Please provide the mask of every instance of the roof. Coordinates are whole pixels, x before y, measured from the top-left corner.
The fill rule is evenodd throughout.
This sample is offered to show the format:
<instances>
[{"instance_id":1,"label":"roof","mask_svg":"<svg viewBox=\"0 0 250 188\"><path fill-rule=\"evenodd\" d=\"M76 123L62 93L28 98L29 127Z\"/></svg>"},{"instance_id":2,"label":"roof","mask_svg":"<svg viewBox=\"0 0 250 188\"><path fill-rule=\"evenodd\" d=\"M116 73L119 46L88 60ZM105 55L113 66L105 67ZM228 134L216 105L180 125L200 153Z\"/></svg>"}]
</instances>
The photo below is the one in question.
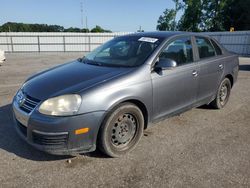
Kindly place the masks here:
<instances>
[{"instance_id":1,"label":"roof","mask_svg":"<svg viewBox=\"0 0 250 188\"><path fill-rule=\"evenodd\" d=\"M146 37L157 37L166 38L176 35L191 34L190 32L174 31L157 31L155 32L141 32L128 35L131 36Z\"/></svg>"},{"instance_id":2,"label":"roof","mask_svg":"<svg viewBox=\"0 0 250 188\"><path fill-rule=\"evenodd\" d=\"M161 38L168 38L173 36L186 35L191 35L207 37L212 38L208 35L206 35L206 33L191 32L177 31L157 31L153 32L142 32L134 33L126 35L124 35L124 37L128 36L143 37ZM121 37L123 37L122 35Z\"/></svg>"}]
</instances>

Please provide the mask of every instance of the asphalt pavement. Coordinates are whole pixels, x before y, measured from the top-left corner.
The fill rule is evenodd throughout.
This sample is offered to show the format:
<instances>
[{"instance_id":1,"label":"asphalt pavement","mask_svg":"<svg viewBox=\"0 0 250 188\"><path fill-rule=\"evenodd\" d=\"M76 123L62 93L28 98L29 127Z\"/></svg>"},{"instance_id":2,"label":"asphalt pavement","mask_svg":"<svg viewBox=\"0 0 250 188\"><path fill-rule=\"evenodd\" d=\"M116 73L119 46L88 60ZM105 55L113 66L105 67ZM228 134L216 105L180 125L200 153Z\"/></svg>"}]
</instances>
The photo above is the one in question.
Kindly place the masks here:
<instances>
[{"instance_id":1,"label":"asphalt pavement","mask_svg":"<svg viewBox=\"0 0 250 188\"><path fill-rule=\"evenodd\" d=\"M16 91L27 77L35 73L80 57L81 53L58 53L24 54L18 53L16 54L7 54L7 60L0 68L0 187L125 187L200 187L233 187L250 187L250 58L240 58L240 70L238 80L232 90L230 99L226 107L221 110L215 110L205 107L196 108L174 117L165 120L158 123L146 130L142 139L136 149L122 158L109 158L98 151L84 155L79 155L74 157L64 156L54 156L39 151L33 148L20 139L15 131L12 120L11 101Z\"/></svg>"}]
</instances>

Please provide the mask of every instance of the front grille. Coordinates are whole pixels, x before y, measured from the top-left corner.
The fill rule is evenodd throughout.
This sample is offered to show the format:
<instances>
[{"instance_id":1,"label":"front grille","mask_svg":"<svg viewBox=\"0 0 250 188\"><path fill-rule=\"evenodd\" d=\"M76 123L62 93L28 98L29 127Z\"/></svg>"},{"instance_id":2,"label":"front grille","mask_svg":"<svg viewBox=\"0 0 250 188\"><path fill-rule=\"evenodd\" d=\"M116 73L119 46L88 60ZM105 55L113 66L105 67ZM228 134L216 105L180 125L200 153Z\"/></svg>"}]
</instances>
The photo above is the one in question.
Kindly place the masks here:
<instances>
[{"instance_id":1,"label":"front grille","mask_svg":"<svg viewBox=\"0 0 250 188\"><path fill-rule=\"evenodd\" d=\"M20 107L20 109L26 112L26 113L30 113L38 104L40 101L40 100L34 98L28 95L27 94L23 103Z\"/></svg>"},{"instance_id":2,"label":"front grille","mask_svg":"<svg viewBox=\"0 0 250 188\"><path fill-rule=\"evenodd\" d=\"M22 124L17 120L16 120L18 128L22 134L26 137L27 137L27 127Z\"/></svg>"},{"instance_id":3,"label":"front grille","mask_svg":"<svg viewBox=\"0 0 250 188\"><path fill-rule=\"evenodd\" d=\"M67 145L68 137L68 133L56 134L44 134L33 131L32 134L33 138L33 142L37 144L42 145L54 147L65 147Z\"/></svg>"}]
</instances>

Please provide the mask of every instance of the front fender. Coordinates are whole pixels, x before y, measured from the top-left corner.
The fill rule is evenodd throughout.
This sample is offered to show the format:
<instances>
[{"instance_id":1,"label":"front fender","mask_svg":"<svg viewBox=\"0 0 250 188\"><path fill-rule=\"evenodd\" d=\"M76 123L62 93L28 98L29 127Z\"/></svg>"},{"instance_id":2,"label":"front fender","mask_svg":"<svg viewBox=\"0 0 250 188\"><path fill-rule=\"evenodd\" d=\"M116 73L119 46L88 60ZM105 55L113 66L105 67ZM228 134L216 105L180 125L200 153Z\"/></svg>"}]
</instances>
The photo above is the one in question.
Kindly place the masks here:
<instances>
[{"instance_id":1,"label":"front fender","mask_svg":"<svg viewBox=\"0 0 250 188\"><path fill-rule=\"evenodd\" d=\"M152 92L151 81L149 80L144 82L120 88L114 87L109 89L105 89L98 91L89 93L89 94L83 96L83 102L82 106L80 110L82 112L86 111L90 112L95 111L108 111L118 104L125 101L130 100L137 100L144 104L149 111L151 111L152 105Z\"/></svg>"},{"instance_id":2,"label":"front fender","mask_svg":"<svg viewBox=\"0 0 250 188\"><path fill-rule=\"evenodd\" d=\"M79 113L85 113L97 111L109 111L119 104L126 101L131 100L135 100L140 102L144 104L148 113L150 119L152 112L152 84L151 79L145 80L140 79L136 82L130 80L130 83L126 78L125 81L119 80L114 83L110 82L112 83L102 85L97 88L82 95L82 104L79 110ZM141 77L144 78L146 77Z\"/></svg>"}]
</instances>

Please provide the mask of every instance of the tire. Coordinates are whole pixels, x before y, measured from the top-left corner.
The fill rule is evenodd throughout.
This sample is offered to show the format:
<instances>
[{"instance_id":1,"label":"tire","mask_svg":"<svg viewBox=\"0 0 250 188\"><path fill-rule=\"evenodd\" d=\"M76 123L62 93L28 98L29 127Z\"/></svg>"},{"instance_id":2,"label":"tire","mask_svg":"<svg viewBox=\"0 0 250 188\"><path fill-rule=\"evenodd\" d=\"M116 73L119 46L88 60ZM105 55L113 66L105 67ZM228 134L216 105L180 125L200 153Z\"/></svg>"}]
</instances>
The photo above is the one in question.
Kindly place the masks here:
<instances>
[{"instance_id":1,"label":"tire","mask_svg":"<svg viewBox=\"0 0 250 188\"><path fill-rule=\"evenodd\" d=\"M231 91L231 83L229 79L227 78L225 78L221 83L217 92L216 97L210 104L210 106L216 109L222 109L227 103L228 102Z\"/></svg>"},{"instance_id":2,"label":"tire","mask_svg":"<svg viewBox=\"0 0 250 188\"><path fill-rule=\"evenodd\" d=\"M144 119L143 115L141 111L138 107L133 104L129 103L123 103L117 107L108 114L103 123L99 131L98 146L101 151L107 155L111 157L120 157L126 154L135 148L143 134L144 124Z\"/></svg>"}]
</instances>

